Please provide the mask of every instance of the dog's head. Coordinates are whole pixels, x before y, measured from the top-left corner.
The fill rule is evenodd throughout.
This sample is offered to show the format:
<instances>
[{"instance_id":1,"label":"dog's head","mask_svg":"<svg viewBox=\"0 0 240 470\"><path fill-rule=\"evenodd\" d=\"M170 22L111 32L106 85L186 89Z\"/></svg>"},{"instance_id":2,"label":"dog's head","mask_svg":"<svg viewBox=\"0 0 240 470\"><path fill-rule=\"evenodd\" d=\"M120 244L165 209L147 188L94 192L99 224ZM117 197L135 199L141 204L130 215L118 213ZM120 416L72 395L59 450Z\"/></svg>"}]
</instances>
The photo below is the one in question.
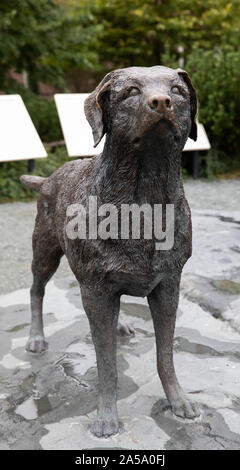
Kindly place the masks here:
<instances>
[{"instance_id":1,"label":"dog's head","mask_svg":"<svg viewBox=\"0 0 240 470\"><path fill-rule=\"evenodd\" d=\"M197 140L196 116L197 112L197 97L189 76L186 72L180 69L175 70L161 66L152 67L133 67L116 70L107 74L101 82L85 101L85 115L92 128L95 148L105 134L109 135L114 134L122 142L127 141L133 145L137 145L150 133L162 140L172 135L183 147L188 137Z\"/></svg>"}]
</instances>

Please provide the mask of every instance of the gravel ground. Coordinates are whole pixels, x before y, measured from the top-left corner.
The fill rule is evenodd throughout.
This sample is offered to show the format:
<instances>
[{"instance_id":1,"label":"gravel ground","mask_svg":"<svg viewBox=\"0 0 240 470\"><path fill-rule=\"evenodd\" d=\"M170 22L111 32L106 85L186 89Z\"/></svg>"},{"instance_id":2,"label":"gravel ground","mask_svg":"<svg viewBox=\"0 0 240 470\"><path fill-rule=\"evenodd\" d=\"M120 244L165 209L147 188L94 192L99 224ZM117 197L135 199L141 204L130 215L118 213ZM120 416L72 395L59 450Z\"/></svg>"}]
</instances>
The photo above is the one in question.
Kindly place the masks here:
<instances>
[{"instance_id":1,"label":"gravel ground","mask_svg":"<svg viewBox=\"0 0 240 470\"><path fill-rule=\"evenodd\" d=\"M31 243L31 239L36 211L36 202L24 203L18 202L16 203L8 203L0 205L1 236L0 239L0 293L7 293L31 285L31 260L32 256ZM185 191L194 215L194 209L209 210L238 211L240 206L240 180L224 180L209 182L198 180L197 181L189 179L185 184ZM63 258L54 278L63 278L72 274L65 258Z\"/></svg>"}]
</instances>

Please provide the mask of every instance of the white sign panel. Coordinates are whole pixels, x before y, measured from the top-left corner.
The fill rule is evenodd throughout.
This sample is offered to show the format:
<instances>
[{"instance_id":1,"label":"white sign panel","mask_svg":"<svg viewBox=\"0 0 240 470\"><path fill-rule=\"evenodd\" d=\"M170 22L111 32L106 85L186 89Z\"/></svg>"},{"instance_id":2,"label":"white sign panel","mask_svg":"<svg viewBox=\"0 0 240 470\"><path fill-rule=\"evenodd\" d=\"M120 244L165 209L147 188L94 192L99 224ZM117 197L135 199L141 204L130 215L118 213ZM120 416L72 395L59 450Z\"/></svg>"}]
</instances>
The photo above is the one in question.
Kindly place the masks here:
<instances>
[{"instance_id":1,"label":"white sign panel","mask_svg":"<svg viewBox=\"0 0 240 470\"><path fill-rule=\"evenodd\" d=\"M197 140L195 141L189 138L188 139L186 143L183 151L192 151L209 150L211 147L210 143L203 125L197 122Z\"/></svg>"},{"instance_id":2,"label":"white sign panel","mask_svg":"<svg viewBox=\"0 0 240 470\"><path fill-rule=\"evenodd\" d=\"M44 157L48 156L31 119L20 95L0 95L0 161L8 161L32 159Z\"/></svg>"},{"instance_id":3,"label":"white sign panel","mask_svg":"<svg viewBox=\"0 0 240 470\"><path fill-rule=\"evenodd\" d=\"M93 146L93 140L92 131L84 113L84 101L90 95L87 93L73 93L68 94L57 94L54 96L65 141L69 157L80 156L90 156L97 155L102 152L104 144L105 138L103 138L99 145L95 149ZM206 133L202 124L197 123L198 131L198 137L196 142L190 139L188 139L184 148L184 151L205 150L210 148L210 144L207 137Z\"/></svg>"},{"instance_id":4,"label":"white sign panel","mask_svg":"<svg viewBox=\"0 0 240 470\"><path fill-rule=\"evenodd\" d=\"M104 145L104 137L100 143L95 149L93 146L93 140L92 131L84 113L84 102L89 94L87 93L75 93L73 94L57 94L54 96L66 145L69 156L92 156L101 153Z\"/></svg>"}]
</instances>

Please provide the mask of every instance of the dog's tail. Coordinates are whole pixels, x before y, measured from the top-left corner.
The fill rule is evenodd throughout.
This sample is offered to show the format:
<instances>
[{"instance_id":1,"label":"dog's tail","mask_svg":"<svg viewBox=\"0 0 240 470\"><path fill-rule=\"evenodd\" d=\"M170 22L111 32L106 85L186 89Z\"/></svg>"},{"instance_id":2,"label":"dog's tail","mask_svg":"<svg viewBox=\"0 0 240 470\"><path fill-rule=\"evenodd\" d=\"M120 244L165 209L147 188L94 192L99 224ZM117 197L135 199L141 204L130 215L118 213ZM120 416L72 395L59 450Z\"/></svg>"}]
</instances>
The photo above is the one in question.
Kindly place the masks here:
<instances>
[{"instance_id":1,"label":"dog's tail","mask_svg":"<svg viewBox=\"0 0 240 470\"><path fill-rule=\"evenodd\" d=\"M25 186L28 188L38 192L40 191L42 185L47 178L38 176L28 175L22 175L20 178L20 182Z\"/></svg>"}]
</instances>

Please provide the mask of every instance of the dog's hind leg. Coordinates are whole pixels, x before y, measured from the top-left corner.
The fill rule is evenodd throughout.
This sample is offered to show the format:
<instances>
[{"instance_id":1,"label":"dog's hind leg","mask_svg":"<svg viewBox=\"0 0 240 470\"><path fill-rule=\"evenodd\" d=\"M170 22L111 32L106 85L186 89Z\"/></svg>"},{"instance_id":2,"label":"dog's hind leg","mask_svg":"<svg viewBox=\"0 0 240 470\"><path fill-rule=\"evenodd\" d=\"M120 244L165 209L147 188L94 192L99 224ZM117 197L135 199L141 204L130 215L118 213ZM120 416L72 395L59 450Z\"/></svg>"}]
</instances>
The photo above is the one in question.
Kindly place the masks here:
<instances>
[{"instance_id":1,"label":"dog's hind leg","mask_svg":"<svg viewBox=\"0 0 240 470\"><path fill-rule=\"evenodd\" d=\"M178 382L174 368L173 357L173 341L177 308L178 306L179 295L180 273L161 282L152 292L148 297L149 304L153 320L156 338L157 356L157 366L159 375L165 392L174 413L180 417L193 419L200 414L196 405L187 399Z\"/></svg>"},{"instance_id":2,"label":"dog's hind leg","mask_svg":"<svg viewBox=\"0 0 240 470\"><path fill-rule=\"evenodd\" d=\"M43 328L42 307L44 294L46 285L49 280L56 271L63 253L59 245L57 240L46 225L40 223L37 218L35 229L33 235L33 258L32 265L33 281L30 292L31 302L31 313L32 317L31 322L30 335L26 346L26 350L35 353L40 353L47 349L48 345L45 340Z\"/></svg>"},{"instance_id":3,"label":"dog's hind leg","mask_svg":"<svg viewBox=\"0 0 240 470\"><path fill-rule=\"evenodd\" d=\"M109 296L102 293L102 295L98 294L91 289L81 288L83 305L89 320L92 337L96 352L99 384L99 390L97 418L94 422L91 428L92 433L99 437L106 437L115 434L119 431L119 426L116 403L117 393L117 378L116 355L117 324L120 305L120 299L119 295L115 295Z\"/></svg>"}]
</instances>

